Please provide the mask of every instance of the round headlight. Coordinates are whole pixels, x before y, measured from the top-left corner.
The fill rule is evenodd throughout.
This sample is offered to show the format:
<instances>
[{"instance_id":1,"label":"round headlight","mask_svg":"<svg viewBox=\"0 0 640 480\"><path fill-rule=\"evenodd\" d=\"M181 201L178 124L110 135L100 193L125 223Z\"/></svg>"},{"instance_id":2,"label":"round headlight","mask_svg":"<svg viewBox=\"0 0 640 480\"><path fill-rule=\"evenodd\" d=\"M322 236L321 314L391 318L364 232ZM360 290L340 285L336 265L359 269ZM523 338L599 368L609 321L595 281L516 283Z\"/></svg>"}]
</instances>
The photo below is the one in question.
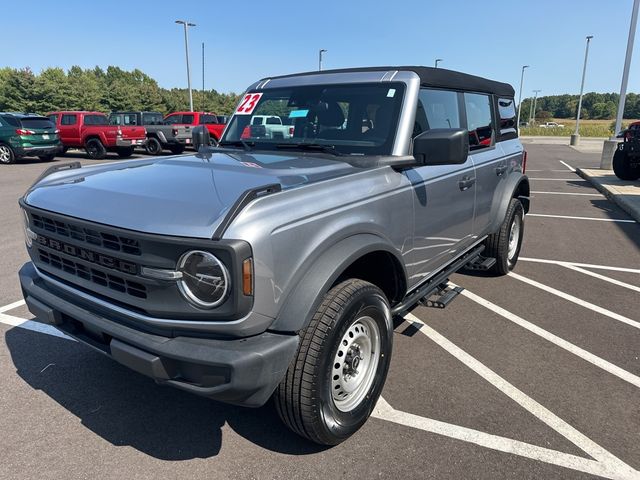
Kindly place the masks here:
<instances>
[{"instance_id":1,"label":"round headlight","mask_svg":"<svg viewBox=\"0 0 640 480\"><path fill-rule=\"evenodd\" d=\"M184 254L179 260L177 270L182 273L182 277L178 282L179 289L184 297L199 308L213 308L221 304L226 298L229 291L229 276L227 270L221 261L211 253L204 251L191 251Z\"/></svg>"}]
</instances>

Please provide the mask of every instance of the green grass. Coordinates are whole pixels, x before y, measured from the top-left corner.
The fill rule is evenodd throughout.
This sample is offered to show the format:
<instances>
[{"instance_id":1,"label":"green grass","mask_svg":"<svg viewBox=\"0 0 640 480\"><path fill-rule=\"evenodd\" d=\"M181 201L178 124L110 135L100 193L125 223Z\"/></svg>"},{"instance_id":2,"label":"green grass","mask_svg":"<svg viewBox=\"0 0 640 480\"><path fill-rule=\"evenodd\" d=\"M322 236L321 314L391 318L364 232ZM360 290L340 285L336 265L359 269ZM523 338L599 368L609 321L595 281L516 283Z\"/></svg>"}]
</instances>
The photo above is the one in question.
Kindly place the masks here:
<instances>
[{"instance_id":1,"label":"green grass","mask_svg":"<svg viewBox=\"0 0 640 480\"><path fill-rule=\"evenodd\" d=\"M525 136L569 136L573 134L575 129L568 126L563 127L565 128L552 128L530 127L521 127L520 131L520 135ZM589 124L585 125L581 125L579 129L580 135L586 137L607 137L611 136L613 132L608 125L596 124Z\"/></svg>"}]
</instances>

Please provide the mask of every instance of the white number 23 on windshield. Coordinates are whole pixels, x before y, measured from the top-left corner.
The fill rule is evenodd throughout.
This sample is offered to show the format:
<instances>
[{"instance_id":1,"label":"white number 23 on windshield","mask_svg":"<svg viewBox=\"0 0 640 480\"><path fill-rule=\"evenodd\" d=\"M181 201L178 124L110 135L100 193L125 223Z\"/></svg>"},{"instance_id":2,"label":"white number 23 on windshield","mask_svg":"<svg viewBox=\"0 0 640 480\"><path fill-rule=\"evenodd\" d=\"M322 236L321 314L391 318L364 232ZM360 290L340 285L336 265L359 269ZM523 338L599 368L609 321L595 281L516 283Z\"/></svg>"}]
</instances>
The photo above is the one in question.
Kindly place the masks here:
<instances>
[{"instance_id":1,"label":"white number 23 on windshield","mask_svg":"<svg viewBox=\"0 0 640 480\"><path fill-rule=\"evenodd\" d=\"M261 93L249 93L244 96L242 101L235 112L236 114L245 115L251 114L254 110L260 99L263 94Z\"/></svg>"}]
</instances>

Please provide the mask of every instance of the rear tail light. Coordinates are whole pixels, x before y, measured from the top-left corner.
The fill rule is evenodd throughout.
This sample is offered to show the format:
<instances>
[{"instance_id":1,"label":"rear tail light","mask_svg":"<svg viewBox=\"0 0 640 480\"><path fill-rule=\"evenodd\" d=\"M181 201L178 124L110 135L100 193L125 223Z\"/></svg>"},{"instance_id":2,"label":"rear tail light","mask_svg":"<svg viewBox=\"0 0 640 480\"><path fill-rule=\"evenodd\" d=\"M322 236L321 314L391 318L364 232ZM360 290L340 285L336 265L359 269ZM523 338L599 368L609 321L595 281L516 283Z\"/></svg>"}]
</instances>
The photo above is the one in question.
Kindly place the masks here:
<instances>
[{"instance_id":1,"label":"rear tail light","mask_svg":"<svg viewBox=\"0 0 640 480\"><path fill-rule=\"evenodd\" d=\"M173 136L177 136L178 132L178 129L177 128L173 128L172 131Z\"/></svg>"},{"instance_id":2,"label":"rear tail light","mask_svg":"<svg viewBox=\"0 0 640 480\"><path fill-rule=\"evenodd\" d=\"M60 132L57 128L54 132L54 134L59 134Z\"/></svg>"},{"instance_id":3,"label":"rear tail light","mask_svg":"<svg viewBox=\"0 0 640 480\"><path fill-rule=\"evenodd\" d=\"M25 129L20 128L15 130L16 134L21 135L34 135L35 133L35 132L31 130Z\"/></svg>"},{"instance_id":4,"label":"rear tail light","mask_svg":"<svg viewBox=\"0 0 640 480\"><path fill-rule=\"evenodd\" d=\"M294 127L292 126L290 127L289 128L289 134L292 138L294 134Z\"/></svg>"},{"instance_id":5,"label":"rear tail light","mask_svg":"<svg viewBox=\"0 0 640 480\"><path fill-rule=\"evenodd\" d=\"M122 131L119 127L117 131L117 136L120 137L122 137Z\"/></svg>"},{"instance_id":6,"label":"rear tail light","mask_svg":"<svg viewBox=\"0 0 640 480\"><path fill-rule=\"evenodd\" d=\"M526 149L523 153L522 171L523 175L526 171L527 157L527 152Z\"/></svg>"}]
</instances>

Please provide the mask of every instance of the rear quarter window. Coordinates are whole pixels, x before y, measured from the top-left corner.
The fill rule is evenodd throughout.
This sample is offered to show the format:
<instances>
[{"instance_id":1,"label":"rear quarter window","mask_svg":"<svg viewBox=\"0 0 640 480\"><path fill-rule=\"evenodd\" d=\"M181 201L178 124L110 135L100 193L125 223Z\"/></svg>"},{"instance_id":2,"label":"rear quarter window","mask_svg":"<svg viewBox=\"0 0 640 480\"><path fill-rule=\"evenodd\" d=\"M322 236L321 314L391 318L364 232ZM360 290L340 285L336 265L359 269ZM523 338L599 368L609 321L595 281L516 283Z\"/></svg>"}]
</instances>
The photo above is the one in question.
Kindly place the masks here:
<instances>
[{"instance_id":1,"label":"rear quarter window","mask_svg":"<svg viewBox=\"0 0 640 480\"><path fill-rule=\"evenodd\" d=\"M19 122L15 117L8 115L2 117L5 123L6 123L11 126L18 127L20 127L21 126Z\"/></svg>"},{"instance_id":2,"label":"rear quarter window","mask_svg":"<svg viewBox=\"0 0 640 480\"><path fill-rule=\"evenodd\" d=\"M500 127L500 140L505 140L517 138L516 113L515 102L513 98L508 98L498 97L498 111Z\"/></svg>"}]
</instances>

